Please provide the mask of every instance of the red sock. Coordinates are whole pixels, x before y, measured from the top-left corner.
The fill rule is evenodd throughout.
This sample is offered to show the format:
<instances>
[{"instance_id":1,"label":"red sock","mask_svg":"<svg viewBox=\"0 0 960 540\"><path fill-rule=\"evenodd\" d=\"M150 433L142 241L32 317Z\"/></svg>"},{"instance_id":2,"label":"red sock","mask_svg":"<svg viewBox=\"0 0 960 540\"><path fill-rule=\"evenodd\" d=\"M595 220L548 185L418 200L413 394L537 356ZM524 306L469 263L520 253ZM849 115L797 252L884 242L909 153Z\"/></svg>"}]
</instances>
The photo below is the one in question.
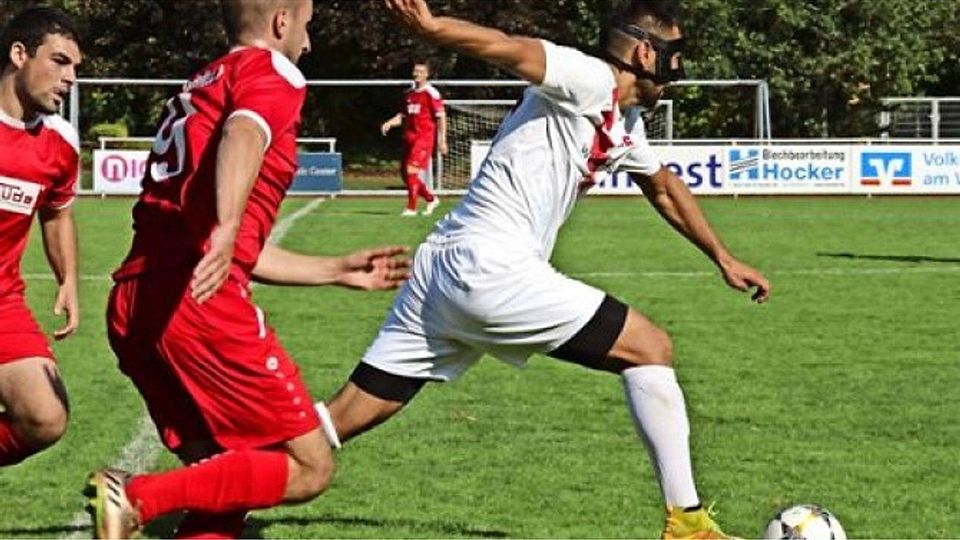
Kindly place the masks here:
<instances>
[{"instance_id":1,"label":"red sock","mask_svg":"<svg viewBox=\"0 0 960 540\"><path fill-rule=\"evenodd\" d=\"M9 466L20 462L34 453L35 451L32 447L23 440L21 436L14 431L12 424L7 415L0 413L0 466Z\"/></svg>"},{"instance_id":2,"label":"red sock","mask_svg":"<svg viewBox=\"0 0 960 540\"><path fill-rule=\"evenodd\" d=\"M216 513L189 512L177 528L174 538L184 540L200 540L233 539L239 538L243 531L246 523L247 510L226 513Z\"/></svg>"},{"instance_id":3,"label":"red sock","mask_svg":"<svg viewBox=\"0 0 960 540\"><path fill-rule=\"evenodd\" d=\"M408 173L406 176L406 182L408 194L407 210L416 210L417 204L417 199L422 185L423 185L419 178L418 173Z\"/></svg>"},{"instance_id":4,"label":"red sock","mask_svg":"<svg viewBox=\"0 0 960 540\"><path fill-rule=\"evenodd\" d=\"M428 202L432 202L435 198L434 194L430 190L425 183L421 182L419 188L419 192L422 197Z\"/></svg>"},{"instance_id":5,"label":"red sock","mask_svg":"<svg viewBox=\"0 0 960 540\"><path fill-rule=\"evenodd\" d=\"M286 453L252 450L226 452L196 464L163 473L136 476L126 485L126 493L132 504L139 509L141 522L145 524L157 517L172 511L183 510L211 513L223 513L274 506L281 502L286 488L289 463Z\"/></svg>"}]
</instances>

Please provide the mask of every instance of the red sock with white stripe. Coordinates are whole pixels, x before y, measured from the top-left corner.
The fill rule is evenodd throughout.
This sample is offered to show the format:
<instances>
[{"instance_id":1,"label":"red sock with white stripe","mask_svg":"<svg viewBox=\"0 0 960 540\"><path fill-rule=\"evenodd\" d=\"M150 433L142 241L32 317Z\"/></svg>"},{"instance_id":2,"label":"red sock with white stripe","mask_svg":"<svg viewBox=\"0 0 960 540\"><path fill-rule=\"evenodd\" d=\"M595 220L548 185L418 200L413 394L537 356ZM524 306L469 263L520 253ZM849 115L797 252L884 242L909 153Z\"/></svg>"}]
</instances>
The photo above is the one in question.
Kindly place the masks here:
<instances>
[{"instance_id":1,"label":"red sock with white stripe","mask_svg":"<svg viewBox=\"0 0 960 540\"><path fill-rule=\"evenodd\" d=\"M159 516L173 511L184 510L211 513L226 513L274 506L282 502L286 488L289 464L287 453L253 450L227 452L192 465L163 473L136 476L126 485L126 493L133 506L139 509L141 523L147 523Z\"/></svg>"},{"instance_id":2,"label":"red sock with white stripe","mask_svg":"<svg viewBox=\"0 0 960 540\"><path fill-rule=\"evenodd\" d=\"M12 423L6 414L0 414L0 466L7 466L17 464L36 452L14 429Z\"/></svg>"}]
</instances>

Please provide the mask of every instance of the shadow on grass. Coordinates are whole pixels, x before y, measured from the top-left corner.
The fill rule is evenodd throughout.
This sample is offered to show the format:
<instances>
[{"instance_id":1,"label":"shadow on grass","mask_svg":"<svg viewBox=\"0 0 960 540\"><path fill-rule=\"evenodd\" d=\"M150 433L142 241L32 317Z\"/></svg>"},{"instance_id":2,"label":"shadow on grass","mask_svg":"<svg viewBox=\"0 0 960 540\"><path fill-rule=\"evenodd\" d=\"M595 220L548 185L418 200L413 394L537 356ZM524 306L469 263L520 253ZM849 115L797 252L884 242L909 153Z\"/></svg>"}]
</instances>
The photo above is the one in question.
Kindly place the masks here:
<instances>
[{"instance_id":1,"label":"shadow on grass","mask_svg":"<svg viewBox=\"0 0 960 540\"><path fill-rule=\"evenodd\" d=\"M922 255L886 255L858 254L846 252L829 253L827 252L819 252L815 255L819 257L842 258L846 259L869 260L875 260L896 262L917 263L922 263L926 262L955 264L960 262L960 258L954 258L934 257Z\"/></svg>"},{"instance_id":2,"label":"shadow on grass","mask_svg":"<svg viewBox=\"0 0 960 540\"><path fill-rule=\"evenodd\" d=\"M342 531L353 528L402 528L418 531L424 531L423 537L436 537L461 536L479 538L506 538L511 536L509 532L475 527L466 524L436 521L421 521L410 519L377 519L358 516L347 516L327 514L323 514L313 517L286 517L273 519L254 517L249 519L243 537L259 539L264 538L263 529L271 525L278 524L294 526L305 526L323 524L340 526Z\"/></svg>"},{"instance_id":3,"label":"shadow on grass","mask_svg":"<svg viewBox=\"0 0 960 540\"><path fill-rule=\"evenodd\" d=\"M84 533L87 535L91 535L91 529L89 525L48 525L46 526L40 526L16 528L0 528L0 537L5 537L22 536L32 538L72 535L75 533Z\"/></svg>"}]
</instances>

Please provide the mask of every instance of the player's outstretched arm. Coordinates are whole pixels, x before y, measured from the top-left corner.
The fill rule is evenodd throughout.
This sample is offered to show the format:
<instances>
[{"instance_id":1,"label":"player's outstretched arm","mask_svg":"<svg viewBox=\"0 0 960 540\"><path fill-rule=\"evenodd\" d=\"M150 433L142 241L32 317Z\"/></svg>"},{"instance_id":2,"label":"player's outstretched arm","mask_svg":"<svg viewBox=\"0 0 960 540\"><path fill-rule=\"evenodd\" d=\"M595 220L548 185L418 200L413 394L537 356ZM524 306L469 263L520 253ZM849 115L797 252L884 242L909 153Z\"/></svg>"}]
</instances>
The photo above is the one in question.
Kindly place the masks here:
<instances>
[{"instance_id":1,"label":"player's outstretched arm","mask_svg":"<svg viewBox=\"0 0 960 540\"><path fill-rule=\"evenodd\" d=\"M459 19L448 17L434 17L425 0L385 0L386 5L402 23L412 31L442 46L448 47L481 59L504 69L538 86L543 82L546 69L546 56L542 43L537 39L520 36L510 36L498 30L481 26Z\"/></svg>"},{"instance_id":2,"label":"player's outstretched arm","mask_svg":"<svg viewBox=\"0 0 960 540\"><path fill-rule=\"evenodd\" d=\"M648 200L669 223L716 263L728 285L740 291L747 291L756 288L752 298L759 303L766 302L770 293L770 284L760 272L733 257L714 232L686 184L669 169L663 167L652 176L633 175L638 183Z\"/></svg>"},{"instance_id":3,"label":"player's outstretched arm","mask_svg":"<svg viewBox=\"0 0 960 540\"><path fill-rule=\"evenodd\" d=\"M77 276L77 235L72 206L61 209L42 209L39 214L44 247L49 264L59 284L53 311L57 315L66 315L66 324L54 332L54 338L58 340L68 337L78 329L80 321Z\"/></svg>"},{"instance_id":4,"label":"player's outstretched arm","mask_svg":"<svg viewBox=\"0 0 960 540\"><path fill-rule=\"evenodd\" d=\"M236 237L247 201L261 166L267 142L267 135L256 121L246 116L237 115L229 119L224 126L217 152L216 167L216 201L217 223L211 234L209 250L196 266L191 284L192 297L201 304L214 295L219 288L227 280L232 259Z\"/></svg>"},{"instance_id":5,"label":"player's outstretched arm","mask_svg":"<svg viewBox=\"0 0 960 540\"><path fill-rule=\"evenodd\" d=\"M365 290L380 290L396 288L409 274L410 261L407 256L408 248L401 246L391 246L361 250L347 256L337 257L314 256L295 253L273 245L267 245L261 253L253 272L254 279L259 282L277 285L292 285L305 286L336 285Z\"/></svg>"}]
</instances>

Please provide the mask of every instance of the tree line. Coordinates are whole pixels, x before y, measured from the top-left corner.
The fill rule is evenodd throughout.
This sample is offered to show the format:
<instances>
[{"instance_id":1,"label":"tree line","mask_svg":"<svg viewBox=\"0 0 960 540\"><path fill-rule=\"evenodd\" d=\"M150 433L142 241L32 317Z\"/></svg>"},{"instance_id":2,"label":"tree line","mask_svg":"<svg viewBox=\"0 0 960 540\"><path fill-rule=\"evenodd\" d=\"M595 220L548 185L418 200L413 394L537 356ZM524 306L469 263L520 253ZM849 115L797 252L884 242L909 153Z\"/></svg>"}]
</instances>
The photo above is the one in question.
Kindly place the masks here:
<instances>
[{"instance_id":1,"label":"tree line","mask_svg":"<svg viewBox=\"0 0 960 540\"><path fill-rule=\"evenodd\" d=\"M688 49L685 58L688 77L699 79L763 79L769 83L774 137L869 136L877 134L877 116L883 97L960 95L960 0L682 0ZM59 6L75 16L84 28L82 77L184 78L226 50L218 0L49 0L5 0L0 3L0 22L27 5L45 3ZM413 58L429 58L438 78L501 79L510 76L482 62L432 46L399 29L377 0L316 0L311 31L313 50L299 64L308 79L360 79L407 78ZM437 13L459 16L512 33L537 36L594 52L604 20L622 0L437 0L430 3ZM304 112L304 133L329 135L364 146L377 146L376 125L397 108L399 88L342 88L311 90ZM742 90L718 90L696 87L676 89L676 135L688 138L750 136L755 115L753 97ZM161 103L172 92L172 88L96 87L83 89L81 114L86 128L101 122L122 123L133 134L149 134ZM514 97L518 89L449 90L459 97Z\"/></svg>"}]
</instances>

